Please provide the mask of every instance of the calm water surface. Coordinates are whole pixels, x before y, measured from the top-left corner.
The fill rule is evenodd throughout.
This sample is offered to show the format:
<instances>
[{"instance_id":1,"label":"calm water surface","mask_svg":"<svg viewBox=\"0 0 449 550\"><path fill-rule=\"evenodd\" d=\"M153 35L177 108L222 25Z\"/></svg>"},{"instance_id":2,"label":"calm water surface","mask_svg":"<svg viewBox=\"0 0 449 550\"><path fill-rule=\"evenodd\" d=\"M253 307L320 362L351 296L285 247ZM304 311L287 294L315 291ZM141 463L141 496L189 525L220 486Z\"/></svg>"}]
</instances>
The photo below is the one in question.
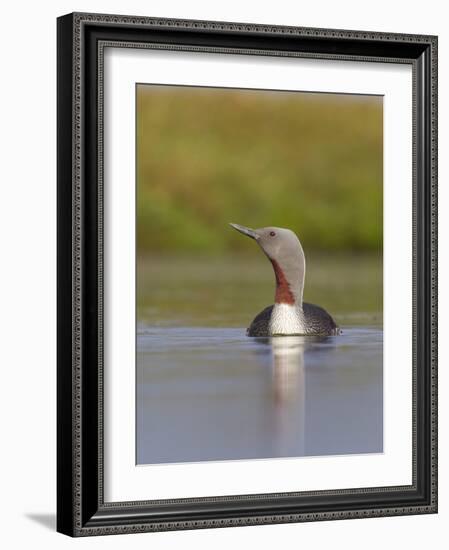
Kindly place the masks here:
<instances>
[{"instance_id":1,"label":"calm water surface","mask_svg":"<svg viewBox=\"0 0 449 550\"><path fill-rule=\"evenodd\" d=\"M137 396L137 463L142 464L363 453L383 452L383 394L381 305L381 265L373 275L372 265L332 261L325 272L315 271L308 296L306 279L306 299L327 307L343 329L343 335L321 339L306 337L248 338L245 333L246 325L262 307L269 304L273 288L270 273L263 262L247 273L232 266L224 269L215 263L202 267L185 265L183 269L174 269L173 263L163 260L162 264L142 265L138 275Z\"/></svg>"},{"instance_id":2,"label":"calm water surface","mask_svg":"<svg viewBox=\"0 0 449 550\"><path fill-rule=\"evenodd\" d=\"M141 464L153 463L382 452L382 331L374 328L346 328L343 335L318 341L308 337L280 337L269 339L247 338L242 329L204 328L167 328L140 326L138 334L137 391L137 462Z\"/></svg>"}]
</instances>

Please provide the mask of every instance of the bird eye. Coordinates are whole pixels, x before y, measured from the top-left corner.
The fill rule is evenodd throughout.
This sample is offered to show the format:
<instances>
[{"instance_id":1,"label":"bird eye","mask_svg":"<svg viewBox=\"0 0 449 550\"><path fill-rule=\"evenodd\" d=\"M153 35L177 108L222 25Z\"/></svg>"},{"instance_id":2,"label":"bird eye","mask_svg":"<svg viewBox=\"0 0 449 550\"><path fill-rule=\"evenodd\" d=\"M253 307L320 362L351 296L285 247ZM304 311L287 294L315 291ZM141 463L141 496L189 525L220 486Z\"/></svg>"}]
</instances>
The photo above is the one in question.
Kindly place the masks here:
<instances>
[{"instance_id":1,"label":"bird eye","mask_svg":"<svg viewBox=\"0 0 449 550\"><path fill-rule=\"evenodd\" d=\"M276 234L274 231L271 231L270 234L270 236L274 237Z\"/></svg>"}]
</instances>

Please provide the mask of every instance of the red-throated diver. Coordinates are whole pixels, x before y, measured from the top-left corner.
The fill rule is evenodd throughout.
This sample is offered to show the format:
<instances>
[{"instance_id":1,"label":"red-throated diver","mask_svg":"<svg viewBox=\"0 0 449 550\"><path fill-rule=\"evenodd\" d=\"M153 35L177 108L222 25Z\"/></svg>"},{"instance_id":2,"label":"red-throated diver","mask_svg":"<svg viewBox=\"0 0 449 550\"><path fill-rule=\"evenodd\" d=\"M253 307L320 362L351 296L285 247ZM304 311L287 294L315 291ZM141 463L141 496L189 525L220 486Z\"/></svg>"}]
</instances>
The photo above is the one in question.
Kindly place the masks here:
<instances>
[{"instance_id":1,"label":"red-throated diver","mask_svg":"<svg viewBox=\"0 0 449 550\"><path fill-rule=\"evenodd\" d=\"M288 229L273 227L267 227L255 230L236 224L230 223L232 227L243 234L255 239L272 264L276 281L275 304L267 307L255 317L247 331L247 336L262 337L280 335L319 335L326 336L339 334L340 330L332 318L323 308L303 301L303 292L305 272L305 256L300 242L295 233Z\"/></svg>"}]
</instances>

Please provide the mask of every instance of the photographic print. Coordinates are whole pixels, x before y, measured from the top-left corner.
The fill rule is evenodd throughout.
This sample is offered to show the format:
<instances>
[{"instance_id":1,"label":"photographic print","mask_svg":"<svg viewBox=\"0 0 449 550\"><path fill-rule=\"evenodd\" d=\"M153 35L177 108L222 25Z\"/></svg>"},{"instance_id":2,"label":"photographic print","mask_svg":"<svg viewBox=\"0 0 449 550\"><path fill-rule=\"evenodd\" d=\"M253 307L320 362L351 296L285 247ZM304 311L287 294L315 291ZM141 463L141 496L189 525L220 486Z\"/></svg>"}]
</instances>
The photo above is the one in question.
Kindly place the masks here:
<instances>
[{"instance_id":1,"label":"photographic print","mask_svg":"<svg viewBox=\"0 0 449 550\"><path fill-rule=\"evenodd\" d=\"M383 96L164 85L137 83L136 88L136 253L137 263L136 312L136 461L137 465L383 453Z\"/></svg>"},{"instance_id":2,"label":"photographic print","mask_svg":"<svg viewBox=\"0 0 449 550\"><path fill-rule=\"evenodd\" d=\"M82 536L437 513L437 36L80 13L58 17L58 477L57 531L73 536Z\"/></svg>"}]
</instances>

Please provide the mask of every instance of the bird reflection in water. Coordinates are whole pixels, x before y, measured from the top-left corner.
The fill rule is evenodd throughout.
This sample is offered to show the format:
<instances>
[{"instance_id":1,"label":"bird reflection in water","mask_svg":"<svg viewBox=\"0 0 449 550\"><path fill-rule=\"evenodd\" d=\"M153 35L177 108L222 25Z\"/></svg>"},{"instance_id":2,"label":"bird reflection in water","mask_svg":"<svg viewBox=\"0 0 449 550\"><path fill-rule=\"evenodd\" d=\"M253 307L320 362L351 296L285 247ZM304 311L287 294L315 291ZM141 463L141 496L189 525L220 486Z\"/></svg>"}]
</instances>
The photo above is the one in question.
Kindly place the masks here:
<instances>
[{"instance_id":1,"label":"bird reflection in water","mask_svg":"<svg viewBox=\"0 0 449 550\"><path fill-rule=\"evenodd\" d=\"M316 344L331 339L324 337L298 336L281 336L264 339L264 343L271 346L272 396L274 432L276 436L273 445L278 456L306 456L306 404L307 382L307 358L309 353L313 353Z\"/></svg>"}]
</instances>

